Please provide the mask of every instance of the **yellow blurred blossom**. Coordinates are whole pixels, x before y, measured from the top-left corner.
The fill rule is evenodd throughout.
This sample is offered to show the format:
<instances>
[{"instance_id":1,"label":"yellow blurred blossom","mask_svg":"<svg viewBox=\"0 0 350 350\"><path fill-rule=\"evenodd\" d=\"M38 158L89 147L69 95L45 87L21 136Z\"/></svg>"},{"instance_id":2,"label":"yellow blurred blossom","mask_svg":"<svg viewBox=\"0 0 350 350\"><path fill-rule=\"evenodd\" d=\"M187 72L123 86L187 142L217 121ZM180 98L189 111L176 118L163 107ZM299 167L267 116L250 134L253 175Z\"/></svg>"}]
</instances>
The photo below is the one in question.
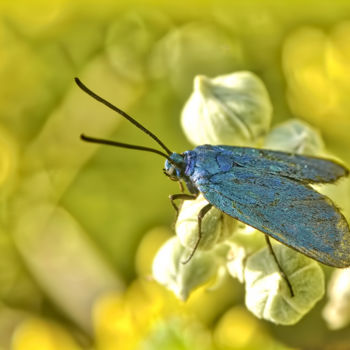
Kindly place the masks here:
<instances>
[{"instance_id":1,"label":"yellow blurred blossom","mask_svg":"<svg viewBox=\"0 0 350 350\"><path fill-rule=\"evenodd\" d=\"M154 282L139 279L132 283L127 292L123 295L111 293L101 297L95 305L93 312L96 346L97 350L110 350L121 349L125 350L140 349L157 349L208 350L212 348L211 332L186 308L186 304L177 301L173 295Z\"/></svg>"},{"instance_id":2,"label":"yellow blurred blossom","mask_svg":"<svg viewBox=\"0 0 350 350\"><path fill-rule=\"evenodd\" d=\"M124 349L122 350L134 349L137 344L142 340L151 329L154 324L172 314L181 313L181 304L168 292L154 282L143 280L135 280L131 285L125 294L111 293L102 296L96 303L93 309L93 316L97 346L98 350Z\"/></svg>"},{"instance_id":3,"label":"yellow blurred blossom","mask_svg":"<svg viewBox=\"0 0 350 350\"><path fill-rule=\"evenodd\" d=\"M350 103L349 99L350 87L349 75L350 69L350 47L348 39L350 35L350 22L343 22L338 24L328 33L317 27L304 27L300 28L288 36L284 44L282 61L287 82L287 96L291 109L295 115L300 116L318 126L328 136L339 139L348 137L348 133L350 126Z\"/></svg>"},{"instance_id":4,"label":"yellow blurred blossom","mask_svg":"<svg viewBox=\"0 0 350 350\"><path fill-rule=\"evenodd\" d=\"M286 349L284 350L291 349L281 344L279 344L268 335L261 323L242 307L237 306L228 310L221 318L218 322L214 331L214 338L215 342L220 349L247 349L252 350L257 349L261 349L263 344L264 350L271 349L279 350Z\"/></svg>"},{"instance_id":5,"label":"yellow blurred blossom","mask_svg":"<svg viewBox=\"0 0 350 350\"><path fill-rule=\"evenodd\" d=\"M60 325L52 321L36 318L30 318L17 327L13 337L12 349L17 350L78 350L82 349L72 337L66 329Z\"/></svg>"},{"instance_id":6,"label":"yellow blurred blossom","mask_svg":"<svg viewBox=\"0 0 350 350\"><path fill-rule=\"evenodd\" d=\"M143 276L151 275L152 271L152 267L153 259L156 253L163 243L173 235L169 228L163 227L156 227L146 232L138 246L135 259L135 267L138 275Z\"/></svg>"}]
</instances>

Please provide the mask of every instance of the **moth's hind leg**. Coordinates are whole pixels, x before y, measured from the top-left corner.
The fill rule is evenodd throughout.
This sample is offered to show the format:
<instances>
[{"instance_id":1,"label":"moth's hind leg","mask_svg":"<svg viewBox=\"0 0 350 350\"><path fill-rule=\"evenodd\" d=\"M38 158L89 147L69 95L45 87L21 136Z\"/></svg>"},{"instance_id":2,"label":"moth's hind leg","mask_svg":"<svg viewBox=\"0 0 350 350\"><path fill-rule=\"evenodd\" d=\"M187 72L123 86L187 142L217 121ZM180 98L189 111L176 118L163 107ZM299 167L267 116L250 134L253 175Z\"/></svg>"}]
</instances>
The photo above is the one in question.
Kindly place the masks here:
<instances>
[{"instance_id":1,"label":"moth's hind leg","mask_svg":"<svg viewBox=\"0 0 350 350\"><path fill-rule=\"evenodd\" d=\"M184 264L185 264L189 262L193 256L199 245L201 238L202 234L201 227L202 225L202 221L207 212L211 209L213 205L209 203L203 207L200 211L198 215L198 237L196 242L188 258L184 261L181 262Z\"/></svg>"},{"instance_id":2,"label":"moth's hind leg","mask_svg":"<svg viewBox=\"0 0 350 350\"><path fill-rule=\"evenodd\" d=\"M266 241L271 254L273 257L276 263L280 273L282 277L286 282L290 291L292 297L294 297L294 292L291 284L287 276L281 266L273 250L272 244L271 243L269 238L265 233L265 239Z\"/></svg>"}]
</instances>

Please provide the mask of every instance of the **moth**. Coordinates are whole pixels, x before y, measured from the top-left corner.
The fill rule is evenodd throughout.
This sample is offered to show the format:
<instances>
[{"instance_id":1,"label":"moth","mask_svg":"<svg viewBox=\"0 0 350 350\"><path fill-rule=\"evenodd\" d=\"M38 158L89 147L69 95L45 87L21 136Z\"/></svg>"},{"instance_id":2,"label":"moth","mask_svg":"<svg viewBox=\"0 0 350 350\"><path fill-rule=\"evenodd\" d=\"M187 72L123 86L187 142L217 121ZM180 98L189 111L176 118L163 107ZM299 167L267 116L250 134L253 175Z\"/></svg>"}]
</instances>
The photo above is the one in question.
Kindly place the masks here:
<instances>
[{"instance_id":1,"label":"moth","mask_svg":"<svg viewBox=\"0 0 350 350\"><path fill-rule=\"evenodd\" d=\"M209 203L200 210L198 217L198 238L192 251L185 263L189 261L200 243L202 219L213 206L231 217L257 229L265 234L266 241L273 257L293 296L294 292L290 283L275 255L269 237L270 237L321 263L334 267L343 268L350 266L350 237L349 226L345 218L332 201L312 188L309 184L333 183L340 178L348 175L348 170L342 165L332 160L277 151L245 147L239 147L220 145L202 145L180 154L170 151L160 139L130 116L86 87L77 77L76 84L85 92L95 99L118 113L155 140L163 150L128 144L81 135L84 141L156 153L165 158L164 172L171 180L186 184L189 193L180 193L169 196L172 204L178 212L178 208L174 201L179 199L190 200L202 194Z\"/></svg>"}]
</instances>

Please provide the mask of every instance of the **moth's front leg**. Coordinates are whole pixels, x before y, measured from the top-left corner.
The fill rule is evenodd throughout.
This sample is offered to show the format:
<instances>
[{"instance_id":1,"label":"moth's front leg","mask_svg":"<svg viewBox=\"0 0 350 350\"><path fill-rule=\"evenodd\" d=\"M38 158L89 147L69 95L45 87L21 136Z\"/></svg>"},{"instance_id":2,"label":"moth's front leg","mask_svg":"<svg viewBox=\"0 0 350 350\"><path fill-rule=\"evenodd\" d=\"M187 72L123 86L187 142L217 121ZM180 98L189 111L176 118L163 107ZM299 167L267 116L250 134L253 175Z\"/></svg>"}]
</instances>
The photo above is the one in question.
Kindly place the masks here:
<instances>
[{"instance_id":1,"label":"moth's front leg","mask_svg":"<svg viewBox=\"0 0 350 350\"><path fill-rule=\"evenodd\" d=\"M176 212L176 221L179 213L179 209L177 205L176 206L175 201L179 199L188 200L195 200L198 196L198 194L189 194L179 193L181 194L177 194L169 195L169 199L170 199L172 205Z\"/></svg>"},{"instance_id":2,"label":"moth's front leg","mask_svg":"<svg viewBox=\"0 0 350 350\"><path fill-rule=\"evenodd\" d=\"M212 204L209 203L203 207L200 211L197 218L198 222L198 237L192 250L188 258L184 261L181 263L185 264L189 262L193 256L199 245L202 235L202 221L204 217L207 213L212 207ZM186 200L193 200L197 199L198 195L199 194L186 194L182 193L178 194L168 195L172 205L176 211L176 221L179 213L179 209L177 205L176 205L174 201L179 199Z\"/></svg>"},{"instance_id":3,"label":"moth's front leg","mask_svg":"<svg viewBox=\"0 0 350 350\"><path fill-rule=\"evenodd\" d=\"M184 264L187 264L192 258L199 245L202 235L202 221L204 217L213 206L210 202L203 207L201 209L199 213L197 218L198 222L198 235L197 240L190 254L186 260L181 262Z\"/></svg>"}]
</instances>

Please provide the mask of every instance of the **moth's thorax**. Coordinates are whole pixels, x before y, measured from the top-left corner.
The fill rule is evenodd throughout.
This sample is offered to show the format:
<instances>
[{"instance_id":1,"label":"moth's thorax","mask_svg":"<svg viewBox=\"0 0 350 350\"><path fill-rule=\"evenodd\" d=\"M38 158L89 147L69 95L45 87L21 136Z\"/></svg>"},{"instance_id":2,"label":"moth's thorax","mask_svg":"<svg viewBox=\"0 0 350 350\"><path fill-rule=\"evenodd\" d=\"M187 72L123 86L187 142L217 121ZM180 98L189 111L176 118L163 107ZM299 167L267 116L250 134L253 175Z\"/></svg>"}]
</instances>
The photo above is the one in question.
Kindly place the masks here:
<instances>
[{"instance_id":1,"label":"moth's thorax","mask_svg":"<svg viewBox=\"0 0 350 350\"><path fill-rule=\"evenodd\" d=\"M191 151L186 151L183 153L184 157L184 160L186 164L185 170L185 174L186 176L190 176L193 174L197 157L197 155L195 151L189 150Z\"/></svg>"}]
</instances>

